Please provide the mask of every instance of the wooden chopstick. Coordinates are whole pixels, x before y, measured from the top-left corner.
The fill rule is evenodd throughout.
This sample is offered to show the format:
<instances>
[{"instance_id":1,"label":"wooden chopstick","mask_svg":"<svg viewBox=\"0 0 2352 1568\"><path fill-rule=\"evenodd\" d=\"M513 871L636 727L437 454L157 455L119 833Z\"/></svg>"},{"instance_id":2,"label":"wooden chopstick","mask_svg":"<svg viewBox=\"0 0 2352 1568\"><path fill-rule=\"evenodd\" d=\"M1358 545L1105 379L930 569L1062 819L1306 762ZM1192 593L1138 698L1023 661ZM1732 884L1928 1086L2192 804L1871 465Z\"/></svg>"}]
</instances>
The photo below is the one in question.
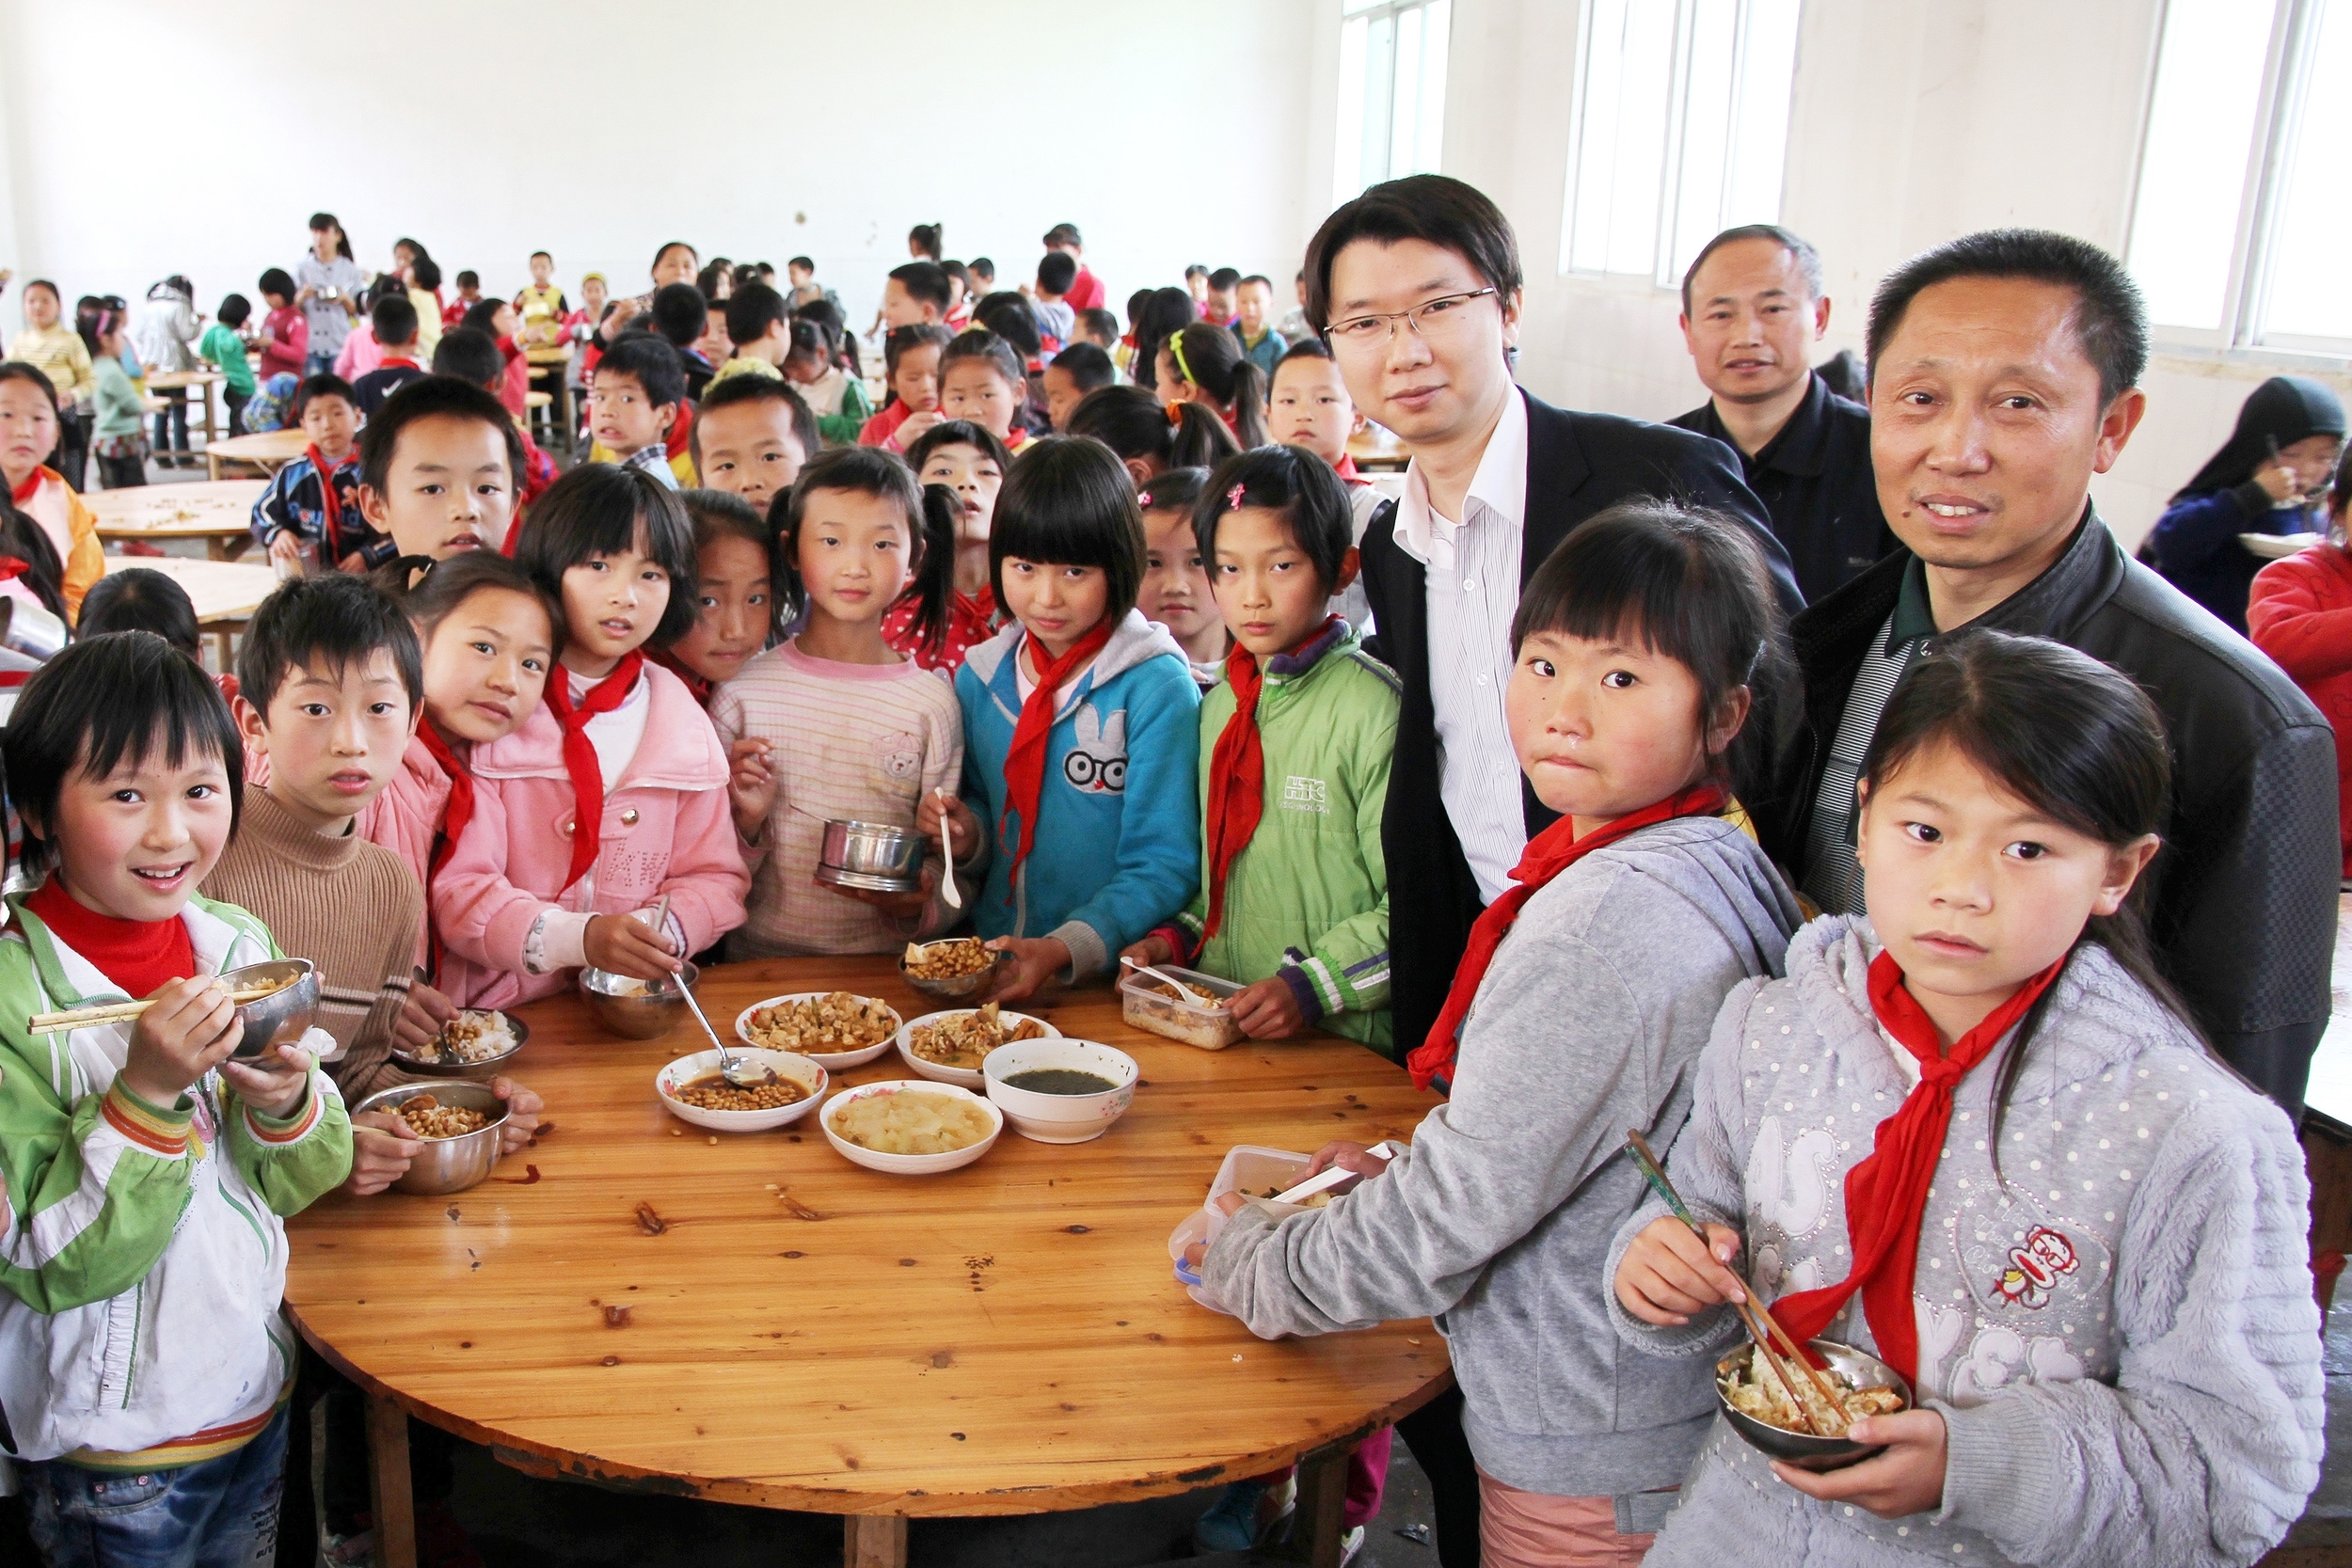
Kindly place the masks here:
<instances>
[{"instance_id":1,"label":"wooden chopstick","mask_svg":"<svg viewBox=\"0 0 2352 1568\"><path fill-rule=\"evenodd\" d=\"M1823 1436L1842 1435L1844 1410L1813 1366L1809 1355L1792 1340L1763 1303L1750 1295L1732 1303L1739 1315L1809 1431ZM1627 1147L1647 1180L1675 1212L1703 1243L1707 1240L1705 1229L1688 1210L1641 1131L1629 1129ZM1840 1420L1840 1433L1823 1433L1788 1383L1771 1343L1776 1338L1829 1411Z\"/></svg>"},{"instance_id":2,"label":"wooden chopstick","mask_svg":"<svg viewBox=\"0 0 2352 1568\"><path fill-rule=\"evenodd\" d=\"M51 1034L133 1021L142 1015L152 1004L150 1000L135 1001L33 1015L28 1021L28 1032L36 1036ZM258 988L241 988L230 992L232 1003L241 1006L288 989L284 984Z\"/></svg>"}]
</instances>

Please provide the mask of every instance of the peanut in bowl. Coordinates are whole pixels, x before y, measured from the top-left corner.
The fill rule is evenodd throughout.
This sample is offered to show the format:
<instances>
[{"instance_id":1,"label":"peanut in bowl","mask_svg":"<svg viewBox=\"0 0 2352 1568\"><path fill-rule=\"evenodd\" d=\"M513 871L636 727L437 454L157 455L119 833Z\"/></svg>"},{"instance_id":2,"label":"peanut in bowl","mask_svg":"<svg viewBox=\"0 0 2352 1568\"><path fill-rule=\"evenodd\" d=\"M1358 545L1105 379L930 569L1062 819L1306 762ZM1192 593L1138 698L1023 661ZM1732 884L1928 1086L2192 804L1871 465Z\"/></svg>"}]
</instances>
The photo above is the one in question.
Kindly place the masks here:
<instances>
[{"instance_id":1,"label":"peanut in bowl","mask_svg":"<svg viewBox=\"0 0 2352 1568\"><path fill-rule=\"evenodd\" d=\"M801 1121L823 1101L831 1084L826 1068L805 1056L758 1048L738 1048L733 1053L741 1060L763 1064L774 1071L779 1082L757 1090L743 1090L723 1082L718 1051L707 1050L674 1060L656 1075L656 1089L665 1110L681 1120L715 1132L759 1132Z\"/></svg>"}]
</instances>

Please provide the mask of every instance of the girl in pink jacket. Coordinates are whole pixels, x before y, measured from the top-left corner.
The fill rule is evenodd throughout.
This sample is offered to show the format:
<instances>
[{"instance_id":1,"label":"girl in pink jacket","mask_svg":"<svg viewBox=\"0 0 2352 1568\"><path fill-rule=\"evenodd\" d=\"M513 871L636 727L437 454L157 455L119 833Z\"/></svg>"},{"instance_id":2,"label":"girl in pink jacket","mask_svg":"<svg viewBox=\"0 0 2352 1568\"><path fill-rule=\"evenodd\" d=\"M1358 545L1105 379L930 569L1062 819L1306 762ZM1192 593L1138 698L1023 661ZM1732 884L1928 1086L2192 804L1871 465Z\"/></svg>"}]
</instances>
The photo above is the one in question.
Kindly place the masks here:
<instances>
[{"instance_id":1,"label":"girl in pink jacket","mask_svg":"<svg viewBox=\"0 0 2352 1568\"><path fill-rule=\"evenodd\" d=\"M645 980L676 973L682 954L703 950L743 922L748 883L730 818L727 757L704 712L675 675L644 658L644 644L670 642L693 624L695 557L691 526L676 494L638 470L591 463L564 475L534 505L517 541L516 561L559 593L565 628L559 661L540 705L515 733L473 750L473 809L437 879L429 901L444 945L440 985L460 1006L501 1007L560 991L582 964ZM665 929L655 931L650 913L664 895L670 900Z\"/></svg>"}]
</instances>

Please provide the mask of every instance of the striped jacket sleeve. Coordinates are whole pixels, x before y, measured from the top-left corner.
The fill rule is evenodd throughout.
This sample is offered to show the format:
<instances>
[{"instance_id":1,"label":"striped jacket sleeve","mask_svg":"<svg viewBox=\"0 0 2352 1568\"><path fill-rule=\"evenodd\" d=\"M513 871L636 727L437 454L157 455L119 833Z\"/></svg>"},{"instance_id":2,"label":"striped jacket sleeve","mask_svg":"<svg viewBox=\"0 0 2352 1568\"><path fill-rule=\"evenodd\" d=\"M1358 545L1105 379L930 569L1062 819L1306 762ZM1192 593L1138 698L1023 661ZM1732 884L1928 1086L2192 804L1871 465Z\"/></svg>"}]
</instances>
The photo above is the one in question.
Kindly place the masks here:
<instances>
[{"instance_id":1,"label":"striped jacket sleeve","mask_svg":"<svg viewBox=\"0 0 2352 1568\"><path fill-rule=\"evenodd\" d=\"M5 1175L8 1202L0 1237L0 1284L36 1311L55 1313L114 1297L141 1280L165 1252L192 1193L191 1101L170 1108L151 1106L117 1083L104 1091L74 1094L64 1036L34 1038L10 1026L0 1033L0 1173Z\"/></svg>"},{"instance_id":2,"label":"striped jacket sleeve","mask_svg":"<svg viewBox=\"0 0 2352 1568\"><path fill-rule=\"evenodd\" d=\"M295 1214L341 1183L351 1170L353 1141L347 1110L330 1076L314 1063L310 1069L308 1088L302 1101L282 1118L266 1116L230 1091L224 1093L226 1137L230 1154L246 1181L280 1217Z\"/></svg>"}]
</instances>

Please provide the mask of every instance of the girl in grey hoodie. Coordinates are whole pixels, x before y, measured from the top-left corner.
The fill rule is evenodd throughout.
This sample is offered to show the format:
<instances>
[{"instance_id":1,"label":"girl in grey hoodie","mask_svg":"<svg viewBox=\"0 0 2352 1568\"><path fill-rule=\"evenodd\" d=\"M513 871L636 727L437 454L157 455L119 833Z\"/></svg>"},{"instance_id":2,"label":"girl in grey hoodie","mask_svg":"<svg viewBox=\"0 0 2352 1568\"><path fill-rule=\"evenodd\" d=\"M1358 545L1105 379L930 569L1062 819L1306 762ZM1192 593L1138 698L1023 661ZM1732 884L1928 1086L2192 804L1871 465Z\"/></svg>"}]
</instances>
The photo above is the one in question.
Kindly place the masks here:
<instances>
[{"instance_id":1,"label":"girl in grey hoodie","mask_svg":"<svg viewBox=\"0 0 2352 1568\"><path fill-rule=\"evenodd\" d=\"M1480 920L1438 1026L1412 1058L1417 1079L1450 1083L1450 1101L1431 1114L1389 1168L1327 1207L1274 1223L1262 1209L1236 1212L1202 1261L1204 1290L1263 1337L1326 1332L1434 1314L1465 1396L1464 1427L1482 1472L1482 1528L1488 1565L1637 1560L1707 1429L1712 1398L1704 1368L1634 1354L1611 1332L1603 1264L1614 1228L1641 1203L1641 1179L1615 1154L1629 1126L1670 1139L1688 1114L1690 1075L1720 1001L1741 979L1776 974L1800 911L1761 849L1726 816L1728 784L1754 752L1739 741L1780 627L1751 545L1728 523L1642 501L1587 521L1539 568L1518 605L1505 708L1519 762L1538 797L1563 818L1533 840L1511 889Z\"/></svg>"},{"instance_id":2,"label":"girl in grey hoodie","mask_svg":"<svg viewBox=\"0 0 2352 1568\"><path fill-rule=\"evenodd\" d=\"M1720 1303L1744 1291L1769 1302L1792 1338L1821 1337L1870 1349L1913 1382L1916 1409L1856 1423L1853 1435L1884 1452L1825 1475L1773 1465L1719 1422L1649 1561L1665 1565L1765 1560L1851 1568L1911 1562L2250 1564L2281 1538L2318 1480L2323 1412L2319 1323L2306 1260L2308 1187L2294 1133L2282 1113L2211 1056L2148 958L2136 894L2164 817L2170 766L2157 713L2127 677L2057 643L1978 631L1945 640L1890 703L1865 763L1859 842L1870 918L1824 917L1797 935L1784 979L1742 985L1727 1001L1699 1069L1693 1113L1669 1161L1673 1180L1709 1230L1706 1244L1652 1201L1623 1226L1609 1267L1624 1341L1661 1358L1712 1356L1738 1333ZM1726 1266L1744 1243L1745 1278Z\"/></svg>"}]
</instances>

